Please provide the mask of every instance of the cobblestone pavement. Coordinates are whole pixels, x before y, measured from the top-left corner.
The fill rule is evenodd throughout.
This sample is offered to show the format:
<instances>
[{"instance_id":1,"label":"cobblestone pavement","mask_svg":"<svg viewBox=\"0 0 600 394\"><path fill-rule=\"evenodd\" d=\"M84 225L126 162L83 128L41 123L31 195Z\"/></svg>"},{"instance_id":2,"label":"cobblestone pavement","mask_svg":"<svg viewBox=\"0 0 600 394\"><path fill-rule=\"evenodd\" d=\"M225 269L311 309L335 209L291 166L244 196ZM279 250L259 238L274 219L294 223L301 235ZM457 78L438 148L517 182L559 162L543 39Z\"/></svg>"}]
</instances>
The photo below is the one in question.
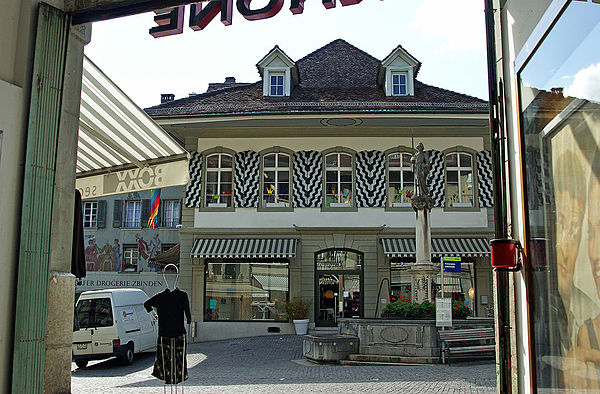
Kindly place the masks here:
<instances>
[{"instance_id":1,"label":"cobblestone pavement","mask_svg":"<svg viewBox=\"0 0 600 394\"><path fill-rule=\"evenodd\" d=\"M246 338L190 344L188 348L188 368L189 378L185 383L185 393L379 393L495 393L495 363L459 363L450 365L347 366L314 364L302 359L302 337L291 335ZM154 353L136 354L136 359L131 366L121 366L116 359L91 362L86 369L79 369L72 363L72 393L163 393L163 383L151 375L154 358Z\"/></svg>"}]
</instances>

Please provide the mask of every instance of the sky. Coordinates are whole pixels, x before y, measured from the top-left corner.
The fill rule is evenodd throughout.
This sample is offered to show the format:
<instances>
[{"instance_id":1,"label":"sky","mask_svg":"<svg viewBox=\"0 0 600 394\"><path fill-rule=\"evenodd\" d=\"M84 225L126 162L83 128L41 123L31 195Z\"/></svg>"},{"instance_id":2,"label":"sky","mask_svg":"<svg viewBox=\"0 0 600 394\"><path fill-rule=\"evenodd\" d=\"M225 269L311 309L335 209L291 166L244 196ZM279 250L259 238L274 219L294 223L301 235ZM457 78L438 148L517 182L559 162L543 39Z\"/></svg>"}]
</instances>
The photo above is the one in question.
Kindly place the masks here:
<instances>
[{"instance_id":1,"label":"sky","mask_svg":"<svg viewBox=\"0 0 600 394\"><path fill-rule=\"evenodd\" d=\"M209 82L223 82L229 75L235 77L237 82L254 82L260 79L256 65L276 44L293 60L298 60L339 37L382 61L399 44L422 63L417 79L424 83L484 99L488 99L485 39L484 1L480 0L365 0L355 5L343 6L327 9L317 0L306 0L303 14L294 15L289 10L291 0L285 0L281 11L269 19L248 21L236 10L234 1L232 23L229 27L222 24L219 16L215 17L204 30L195 31L188 27L189 6L185 7L184 33L155 39L147 32L155 25L152 12L95 23L92 27L92 41L85 48L85 54L138 105L143 108L159 104L161 93L173 93L176 99L186 97L191 93L205 93ZM267 4L269 0L252 0L251 9L258 9Z\"/></svg>"}]
</instances>

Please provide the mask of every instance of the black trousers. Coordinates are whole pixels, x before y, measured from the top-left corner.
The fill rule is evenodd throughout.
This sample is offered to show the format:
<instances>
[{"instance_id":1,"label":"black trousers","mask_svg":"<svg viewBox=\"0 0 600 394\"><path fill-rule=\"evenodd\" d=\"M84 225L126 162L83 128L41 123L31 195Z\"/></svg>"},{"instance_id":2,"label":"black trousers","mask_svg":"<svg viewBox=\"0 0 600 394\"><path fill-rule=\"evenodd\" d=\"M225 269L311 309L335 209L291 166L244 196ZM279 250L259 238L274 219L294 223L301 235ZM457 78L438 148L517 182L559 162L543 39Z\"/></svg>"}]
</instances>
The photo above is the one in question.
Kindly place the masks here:
<instances>
[{"instance_id":1,"label":"black trousers","mask_svg":"<svg viewBox=\"0 0 600 394\"><path fill-rule=\"evenodd\" d=\"M176 384L188 379L185 343L185 335L172 338L163 337L159 336L157 342L157 348L155 361L153 369L152 375L168 384Z\"/></svg>"}]
</instances>

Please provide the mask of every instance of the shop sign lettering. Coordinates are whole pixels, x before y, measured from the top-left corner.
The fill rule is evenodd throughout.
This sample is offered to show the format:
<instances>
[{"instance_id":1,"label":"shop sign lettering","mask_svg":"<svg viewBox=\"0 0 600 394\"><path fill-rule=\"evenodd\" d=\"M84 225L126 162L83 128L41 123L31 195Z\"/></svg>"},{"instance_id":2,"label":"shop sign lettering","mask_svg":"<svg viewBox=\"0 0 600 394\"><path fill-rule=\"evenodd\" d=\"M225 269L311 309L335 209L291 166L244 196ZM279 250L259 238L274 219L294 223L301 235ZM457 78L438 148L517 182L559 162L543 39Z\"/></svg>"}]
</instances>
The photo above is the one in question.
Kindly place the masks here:
<instances>
[{"instance_id":1,"label":"shop sign lettering","mask_svg":"<svg viewBox=\"0 0 600 394\"><path fill-rule=\"evenodd\" d=\"M211 0L203 6L202 2L190 4L189 27L196 31L204 29L219 13L221 22L226 26L230 26L232 22L233 0ZM155 10L154 22L158 25L149 30L150 35L156 38L183 33L185 14L185 5L172 8ZM252 0L236 0L236 7L238 11L245 19L253 21L257 20L266 19L274 16L283 8L284 0L269 0L267 4L262 8L254 9L250 8ZM290 0L290 12L295 15L303 13L305 0ZM336 7L336 0L322 0L322 4L327 10ZM338 0L343 7L360 3L363 0Z\"/></svg>"}]
</instances>

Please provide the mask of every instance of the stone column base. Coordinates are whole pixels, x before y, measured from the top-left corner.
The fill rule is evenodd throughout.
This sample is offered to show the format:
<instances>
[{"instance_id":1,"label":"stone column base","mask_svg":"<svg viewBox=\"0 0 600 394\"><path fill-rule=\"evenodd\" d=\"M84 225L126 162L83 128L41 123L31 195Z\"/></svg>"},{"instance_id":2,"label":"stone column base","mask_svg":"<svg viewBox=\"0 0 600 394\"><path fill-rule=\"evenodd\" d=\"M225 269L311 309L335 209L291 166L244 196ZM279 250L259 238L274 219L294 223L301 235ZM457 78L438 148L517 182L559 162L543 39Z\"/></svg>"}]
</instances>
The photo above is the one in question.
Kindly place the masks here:
<instances>
[{"instance_id":1,"label":"stone column base","mask_svg":"<svg viewBox=\"0 0 600 394\"><path fill-rule=\"evenodd\" d=\"M46 346L44 380L44 394L71 393L71 388L72 339L74 310L75 278L71 273L57 272L50 272L49 285L48 310L46 333Z\"/></svg>"}]
</instances>

